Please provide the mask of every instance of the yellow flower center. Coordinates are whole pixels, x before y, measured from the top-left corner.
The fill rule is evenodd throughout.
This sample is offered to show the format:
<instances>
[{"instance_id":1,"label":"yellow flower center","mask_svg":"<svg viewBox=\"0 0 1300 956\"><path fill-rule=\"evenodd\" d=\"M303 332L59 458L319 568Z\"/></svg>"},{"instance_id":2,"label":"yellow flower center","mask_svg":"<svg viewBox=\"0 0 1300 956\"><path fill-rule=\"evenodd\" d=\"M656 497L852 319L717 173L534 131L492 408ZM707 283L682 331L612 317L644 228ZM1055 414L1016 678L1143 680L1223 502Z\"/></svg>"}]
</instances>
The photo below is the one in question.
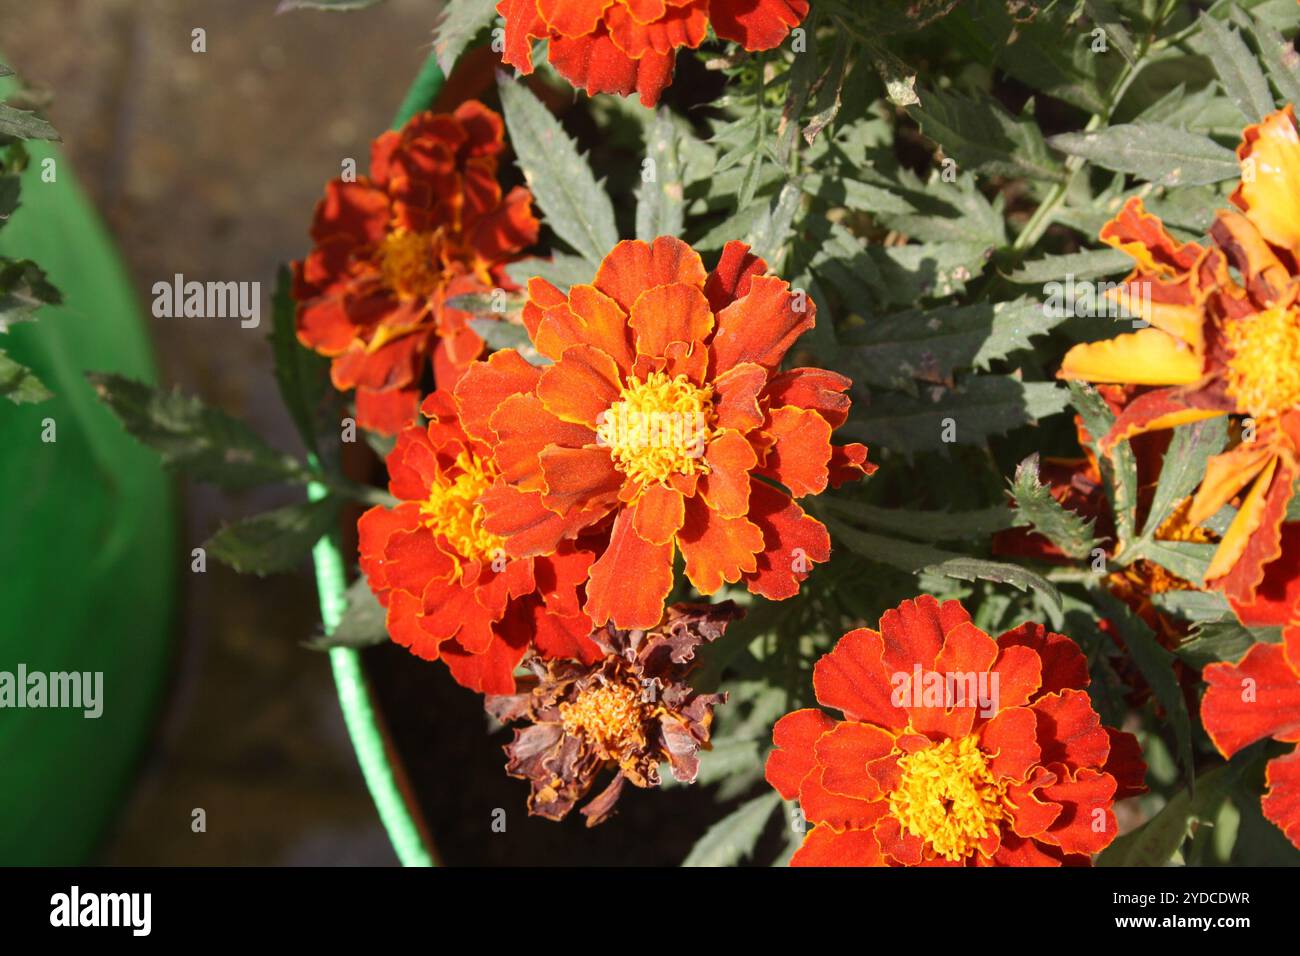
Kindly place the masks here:
<instances>
[{"instance_id":1,"label":"yellow flower center","mask_svg":"<svg viewBox=\"0 0 1300 956\"><path fill-rule=\"evenodd\" d=\"M948 740L899 759L902 773L899 785L889 796L890 811L905 830L925 841L937 855L951 861L959 861L969 856L1007 814L1003 801L1006 786L995 781L974 735L956 740Z\"/></svg>"},{"instance_id":2,"label":"yellow flower center","mask_svg":"<svg viewBox=\"0 0 1300 956\"><path fill-rule=\"evenodd\" d=\"M619 752L629 747L640 748L646 744L642 718L643 710L638 691L631 684L594 684L580 692L575 702L560 704L559 709L564 730L570 735L584 737L594 744L603 759L618 759Z\"/></svg>"},{"instance_id":3,"label":"yellow flower center","mask_svg":"<svg viewBox=\"0 0 1300 956\"><path fill-rule=\"evenodd\" d=\"M643 382L635 376L629 376L619 398L603 415L596 429L599 443L609 448L616 467L630 478L648 482L664 482L674 474L690 475L709 471L702 457L711 434L714 415L711 386L697 387L684 374L671 378L665 372L653 372Z\"/></svg>"},{"instance_id":4,"label":"yellow flower center","mask_svg":"<svg viewBox=\"0 0 1300 956\"><path fill-rule=\"evenodd\" d=\"M1259 312L1252 317L1227 324L1224 337L1233 354L1228 361L1228 388L1241 409L1256 417L1262 417L1283 412L1300 405L1300 313L1295 309L1272 308Z\"/></svg>"},{"instance_id":5,"label":"yellow flower center","mask_svg":"<svg viewBox=\"0 0 1300 956\"><path fill-rule=\"evenodd\" d=\"M443 279L440 255L443 242L440 232L415 232L399 227L388 233L379 244L378 263L385 284L400 300L407 301L426 298L437 290Z\"/></svg>"},{"instance_id":6,"label":"yellow flower center","mask_svg":"<svg viewBox=\"0 0 1300 956\"><path fill-rule=\"evenodd\" d=\"M425 524L435 535L441 535L464 559L490 562L504 554L503 539L486 531L483 527L485 512L478 502L480 497L492 484L496 476L495 466L479 459L467 450L456 458L456 478L443 478L441 483L431 488L429 496L419 507Z\"/></svg>"}]
</instances>

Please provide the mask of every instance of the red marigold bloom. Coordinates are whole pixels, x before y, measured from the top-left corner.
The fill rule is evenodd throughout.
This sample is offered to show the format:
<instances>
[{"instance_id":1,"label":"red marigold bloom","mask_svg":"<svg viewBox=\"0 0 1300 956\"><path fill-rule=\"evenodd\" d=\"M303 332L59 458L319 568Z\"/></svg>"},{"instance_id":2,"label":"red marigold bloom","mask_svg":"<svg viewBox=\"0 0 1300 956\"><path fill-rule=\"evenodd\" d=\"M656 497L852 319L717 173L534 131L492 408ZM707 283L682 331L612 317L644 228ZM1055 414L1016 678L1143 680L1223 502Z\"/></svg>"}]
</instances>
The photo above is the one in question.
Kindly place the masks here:
<instances>
[{"instance_id":1,"label":"red marigold bloom","mask_svg":"<svg viewBox=\"0 0 1300 956\"><path fill-rule=\"evenodd\" d=\"M696 664L695 651L700 645L717 639L740 613L731 602L711 606L682 604L670 606L662 623L650 630L620 631L610 627L595 630L591 636L605 656L595 663L528 660L534 676L515 695L487 697L485 707L503 722L528 722L505 748L508 774L530 781L529 813L555 820L563 819L591 790L597 777L608 768L616 773L610 784L581 810L591 827L610 817L625 782L644 788L660 786L659 764L666 762L677 781L692 783L697 775L699 749L707 747L714 706L725 701L726 694L699 694L686 681Z\"/></svg>"},{"instance_id":2,"label":"red marigold bloom","mask_svg":"<svg viewBox=\"0 0 1300 956\"><path fill-rule=\"evenodd\" d=\"M532 212L530 191L519 186L503 197L496 170L505 140L501 116L473 100L449 114L417 113L401 130L384 132L372 144L369 176L331 181L316 209L311 231L315 249L293 268L299 340L307 347L332 358L331 378L339 390L356 389L356 419L361 426L390 435L414 419L421 395L420 382L432 342L437 338L436 360L440 386L450 387L461 369L482 352L482 340L468 327L468 314L445 306L450 297L497 287L514 290L503 268L536 240L539 226Z\"/></svg>"},{"instance_id":3,"label":"red marigold bloom","mask_svg":"<svg viewBox=\"0 0 1300 956\"><path fill-rule=\"evenodd\" d=\"M644 106L654 106L672 79L677 48L698 48L711 25L718 38L735 41L751 52L776 48L809 12L809 0L499 0L496 9L505 21L504 61L526 74L533 72L532 45L535 39L547 39L550 63L573 85L590 93L616 93L625 97L637 91Z\"/></svg>"},{"instance_id":4,"label":"red marigold bloom","mask_svg":"<svg viewBox=\"0 0 1300 956\"><path fill-rule=\"evenodd\" d=\"M1212 742L1227 759L1243 748L1266 737L1288 743L1300 742L1300 524L1290 523L1283 526L1281 559L1270 565L1254 601L1248 604L1232 602L1238 617L1249 626L1282 626L1282 644L1257 643L1236 663L1216 663L1207 666L1202 673L1208 687L1201 706L1201 719ZM1266 769L1267 792L1260 801L1264 815L1300 849L1300 749L1269 762Z\"/></svg>"},{"instance_id":5,"label":"red marigold bloom","mask_svg":"<svg viewBox=\"0 0 1300 956\"><path fill-rule=\"evenodd\" d=\"M468 437L461 428L453 401L445 393L432 393L420 410L432 419L427 428L413 425L403 430L387 460L391 493L403 501L394 508L373 507L359 518L360 566L386 611L390 638L423 659L445 661L456 681L484 693L512 693L515 687L513 673L531 644L541 656L596 660L602 653L588 637L592 625L580 608L582 583L593 557L591 552L568 542L546 557L511 558L503 551L501 539L485 530L479 498L497 476L488 448Z\"/></svg>"},{"instance_id":6,"label":"red marigold bloom","mask_svg":"<svg viewBox=\"0 0 1300 956\"><path fill-rule=\"evenodd\" d=\"M1177 242L1135 196L1101 232L1102 239L1132 256L1137 266L1121 291L1129 301L1144 302L1139 313L1152 327L1104 341L1076 346L1063 359L1061 377L1152 387L1128 405L1102 443L1104 448L1137 434L1221 415L1240 416L1251 423L1242 441L1210 460L1187 517L1199 525L1233 500L1240 504L1210 563L1205 579L1233 600L1248 603L1280 549L1280 530L1300 467L1300 267L1300 215L1295 194L1300 187L1300 135L1290 106L1245 129L1237 154L1244 174L1231 199L1238 209L1220 210L1210 231L1213 245Z\"/></svg>"},{"instance_id":7,"label":"red marigold bloom","mask_svg":"<svg viewBox=\"0 0 1300 956\"><path fill-rule=\"evenodd\" d=\"M813 683L818 702L844 713L841 721L816 708L789 713L775 724L766 778L787 799L799 798L805 818L814 825L791 865L929 865L1028 866L1085 865L1117 836L1113 801L1142 792L1145 768L1134 736L1102 726L1085 689L1089 682L1086 659L1074 641L1029 622L994 639L975 626L960 603L922 596L882 615L879 631L864 628L849 632L815 665Z\"/></svg>"},{"instance_id":8,"label":"red marigold bloom","mask_svg":"<svg viewBox=\"0 0 1300 956\"><path fill-rule=\"evenodd\" d=\"M830 540L824 527L793 500L871 472L864 445L832 446L831 433L849 414L848 378L817 368L776 369L799 335L814 324L815 306L781 279L765 275L766 264L741 243L729 242L711 275L688 244L663 236L653 243L623 241L605 258L591 285L574 285L567 295L542 279L531 279L523 317L537 351L555 362L543 370L530 365L511 349L471 366L456 389L468 434L494 448L501 475L482 501L487 511L484 528L502 538L506 552L518 557L550 553L563 540L612 518L611 538L589 571L585 609L597 626L611 621L623 628L655 626L672 585L674 554L682 552L687 578L704 595L742 580L751 592L776 600L793 596L812 565L829 559Z\"/></svg>"}]
</instances>

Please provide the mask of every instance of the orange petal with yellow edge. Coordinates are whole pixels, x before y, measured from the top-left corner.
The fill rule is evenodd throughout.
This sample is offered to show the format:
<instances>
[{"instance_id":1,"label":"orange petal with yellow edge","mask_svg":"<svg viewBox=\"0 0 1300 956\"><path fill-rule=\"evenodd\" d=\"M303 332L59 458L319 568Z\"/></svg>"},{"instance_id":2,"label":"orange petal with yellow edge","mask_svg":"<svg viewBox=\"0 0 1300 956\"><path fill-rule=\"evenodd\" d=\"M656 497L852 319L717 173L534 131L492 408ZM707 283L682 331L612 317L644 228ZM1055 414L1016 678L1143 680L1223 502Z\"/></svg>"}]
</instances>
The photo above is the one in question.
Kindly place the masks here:
<instances>
[{"instance_id":1,"label":"orange petal with yellow edge","mask_svg":"<svg viewBox=\"0 0 1300 956\"><path fill-rule=\"evenodd\" d=\"M1103 226L1099 236L1104 242L1130 255L1138 264L1141 271L1169 276L1189 270L1195 263L1203 250L1197 243L1179 243L1168 233L1160 219L1146 211L1141 197L1134 196L1127 200L1118 215Z\"/></svg>"},{"instance_id":2,"label":"orange petal with yellow edge","mask_svg":"<svg viewBox=\"0 0 1300 956\"><path fill-rule=\"evenodd\" d=\"M596 627L612 621L619 629L648 628L656 626L662 618L664 603L673 585L673 547L671 543L658 545L647 542L634 532L632 511L623 508L615 520L607 548L591 567L587 583L587 599L584 609Z\"/></svg>"},{"instance_id":3,"label":"orange petal with yellow edge","mask_svg":"<svg viewBox=\"0 0 1300 956\"><path fill-rule=\"evenodd\" d=\"M563 421L595 428L598 417L620 398L622 387L618 367L610 356L594 346L582 344L568 348L558 362L545 369L537 383L536 394L548 411Z\"/></svg>"},{"instance_id":4,"label":"orange petal with yellow edge","mask_svg":"<svg viewBox=\"0 0 1300 956\"><path fill-rule=\"evenodd\" d=\"M789 866L794 867L874 867L888 865L872 830L853 830L837 831L826 825L818 825L809 832L800 848L792 857Z\"/></svg>"},{"instance_id":5,"label":"orange petal with yellow edge","mask_svg":"<svg viewBox=\"0 0 1300 956\"><path fill-rule=\"evenodd\" d=\"M633 528L638 535L649 543L657 545L670 543L683 524L685 518L684 497L680 492L664 484L655 483L648 486L633 506Z\"/></svg>"},{"instance_id":6,"label":"orange petal with yellow edge","mask_svg":"<svg viewBox=\"0 0 1300 956\"><path fill-rule=\"evenodd\" d=\"M800 785L815 766L814 746L818 738L836 727L837 722L823 711L815 708L806 708L785 715L775 723L772 733L773 748L768 757L765 769L766 780L780 792L783 798L789 800L797 798Z\"/></svg>"},{"instance_id":7,"label":"orange petal with yellow edge","mask_svg":"<svg viewBox=\"0 0 1300 956\"><path fill-rule=\"evenodd\" d=\"M541 499L547 508L563 516L600 504L613 507L625 477L614 467L608 450L601 448L567 448L548 446L539 454L539 461L545 484Z\"/></svg>"},{"instance_id":8,"label":"orange petal with yellow edge","mask_svg":"<svg viewBox=\"0 0 1300 956\"><path fill-rule=\"evenodd\" d=\"M1165 388L1145 393L1128 403L1116 418L1110 430L1100 441L1102 453L1107 453L1120 442L1148 432L1174 427L1226 414L1221 409L1190 404L1191 397L1201 393L1178 388Z\"/></svg>"},{"instance_id":9,"label":"orange petal with yellow edge","mask_svg":"<svg viewBox=\"0 0 1300 956\"><path fill-rule=\"evenodd\" d=\"M1271 761L1266 766L1266 783L1269 790L1260 801L1264 817L1279 828L1293 845L1300 849L1300 752L1294 752Z\"/></svg>"},{"instance_id":10,"label":"orange petal with yellow edge","mask_svg":"<svg viewBox=\"0 0 1300 956\"><path fill-rule=\"evenodd\" d=\"M1145 328L1136 332L1124 334L1112 339L1076 345L1067 352L1058 375L1062 378L1108 383L1163 386L1191 384L1199 380L1203 373L1203 359L1172 335L1155 328Z\"/></svg>"},{"instance_id":11,"label":"orange petal with yellow edge","mask_svg":"<svg viewBox=\"0 0 1300 956\"><path fill-rule=\"evenodd\" d=\"M1289 667L1282 645L1259 643L1252 646L1238 663L1217 662L1204 667L1203 678L1208 686L1201 704L1201 718L1208 735L1220 753L1229 758L1245 747L1266 737L1289 737L1300 731L1300 677Z\"/></svg>"},{"instance_id":12,"label":"orange petal with yellow edge","mask_svg":"<svg viewBox=\"0 0 1300 956\"><path fill-rule=\"evenodd\" d=\"M754 362L767 368L775 368L802 333L815 325L816 307L808 297L795 298L788 283L775 277L759 275L752 277L748 294L724 308L717 316L717 328L712 344L715 360L715 373L719 374L742 362Z\"/></svg>"},{"instance_id":13,"label":"orange petal with yellow edge","mask_svg":"<svg viewBox=\"0 0 1300 956\"><path fill-rule=\"evenodd\" d=\"M602 292L614 299L626 313L630 313L637 298L646 290L655 286L678 282L702 289L707 275L699 255L686 243L673 237L660 236L651 244L636 240L625 240L618 243L602 262L596 274L594 285Z\"/></svg>"},{"instance_id":14,"label":"orange petal with yellow edge","mask_svg":"<svg viewBox=\"0 0 1300 956\"><path fill-rule=\"evenodd\" d=\"M700 479L699 492L711 509L726 517L742 516L748 512L751 485L750 472L757 464L757 458L751 444L737 432L727 430L714 436L705 450L704 459L710 470Z\"/></svg>"},{"instance_id":15,"label":"orange petal with yellow edge","mask_svg":"<svg viewBox=\"0 0 1300 956\"><path fill-rule=\"evenodd\" d=\"M626 312L611 298L592 285L573 285L570 290L567 301L549 307L543 314L533 340L539 352L558 361L566 349L577 344L592 345L609 355L624 372L632 366L632 352Z\"/></svg>"},{"instance_id":16,"label":"orange petal with yellow edge","mask_svg":"<svg viewBox=\"0 0 1300 956\"><path fill-rule=\"evenodd\" d=\"M1247 510L1247 506L1256 507L1251 499L1262 486L1262 504L1258 505L1258 520L1246 539L1245 545L1228 566L1217 564L1219 555L1217 551L1205 578L1232 599L1242 602L1251 601L1265 576L1266 567L1282 555L1281 529L1293 491L1293 473L1276 459L1274 464L1262 474L1241 510ZM1224 540L1231 537L1236 523L1235 518ZM1227 570L1221 575L1215 572L1226 566Z\"/></svg>"},{"instance_id":17,"label":"orange petal with yellow edge","mask_svg":"<svg viewBox=\"0 0 1300 956\"><path fill-rule=\"evenodd\" d=\"M828 480L828 466L832 451L830 442L831 426L817 411L793 406L784 406L770 411L770 422L765 430L773 442L759 471L783 484L795 499L824 491Z\"/></svg>"},{"instance_id":18,"label":"orange petal with yellow edge","mask_svg":"<svg viewBox=\"0 0 1300 956\"><path fill-rule=\"evenodd\" d=\"M713 329L714 319L704 295L698 287L677 283L649 288L638 296L631 310L628 322L634 333L636 348L638 356L667 357L670 343L683 343L689 347L704 340Z\"/></svg>"},{"instance_id":19,"label":"orange petal with yellow edge","mask_svg":"<svg viewBox=\"0 0 1300 956\"><path fill-rule=\"evenodd\" d=\"M686 576L701 593L712 594L725 583L737 583L743 574L757 570L757 554L764 546L763 532L744 516L726 517L708 507L702 498L689 498L685 504L685 520L677 536L677 546L684 555Z\"/></svg>"},{"instance_id":20,"label":"orange petal with yellow edge","mask_svg":"<svg viewBox=\"0 0 1300 956\"><path fill-rule=\"evenodd\" d=\"M1242 180L1230 198L1256 226L1267 241L1295 254L1300 253L1300 139L1292 106L1288 104L1259 123L1246 127L1237 155L1242 166Z\"/></svg>"}]
</instances>

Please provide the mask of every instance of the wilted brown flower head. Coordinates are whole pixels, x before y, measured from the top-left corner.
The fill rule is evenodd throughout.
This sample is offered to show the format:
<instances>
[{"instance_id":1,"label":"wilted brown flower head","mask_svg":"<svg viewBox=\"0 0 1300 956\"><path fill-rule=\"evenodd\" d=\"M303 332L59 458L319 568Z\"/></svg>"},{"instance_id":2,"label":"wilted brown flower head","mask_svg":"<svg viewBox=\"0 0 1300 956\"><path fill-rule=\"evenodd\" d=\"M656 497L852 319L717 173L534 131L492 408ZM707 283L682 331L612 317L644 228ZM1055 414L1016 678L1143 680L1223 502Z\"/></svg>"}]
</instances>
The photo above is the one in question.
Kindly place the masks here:
<instances>
[{"instance_id":1,"label":"wilted brown flower head","mask_svg":"<svg viewBox=\"0 0 1300 956\"><path fill-rule=\"evenodd\" d=\"M529 813L555 820L563 819L590 791L598 775L607 768L616 771L612 782L581 810L591 827L609 818L626 780L643 789L660 785L658 764L667 761L676 780L689 783L697 777L699 749L707 747L714 706L725 701L726 694L699 694L685 681L696 665L696 648L719 637L742 612L729 602L713 605L676 604L668 607L663 621L654 629L619 630L608 624L590 635L607 656L588 666L575 661L529 659L526 663L534 675L519 681L520 693L486 697L485 708L503 722L526 722L506 748L508 774L530 781Z\"/></svg>"}]
</instances>

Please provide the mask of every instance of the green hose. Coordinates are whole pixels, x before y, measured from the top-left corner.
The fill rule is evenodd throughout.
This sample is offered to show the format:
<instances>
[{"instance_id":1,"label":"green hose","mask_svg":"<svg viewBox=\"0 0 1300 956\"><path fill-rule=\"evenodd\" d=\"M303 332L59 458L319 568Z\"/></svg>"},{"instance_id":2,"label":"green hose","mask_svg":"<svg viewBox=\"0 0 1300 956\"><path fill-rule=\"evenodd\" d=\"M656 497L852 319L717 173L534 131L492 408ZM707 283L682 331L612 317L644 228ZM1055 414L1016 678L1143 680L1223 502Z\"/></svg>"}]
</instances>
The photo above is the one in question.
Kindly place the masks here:
<instances>
[{"instance_id":1,"label":"green hose","mask_svg":"<svg viewBox=\"0 0 1300 956\"><path fill-rule=\"evenodd\" d=\"M330 659L342 713L370 794L402 866L437 866L431 847L404 794L398 778L397 755L390 752L371 696L357 649L337 647L330 650ZM322 622L326 635L334 632L346 608L346 566L336 533L324 537L312 548ZM414 114L430 106L443 85L444 75L431 51L400 106L392 128L399 128ZM309 500L321 500L328 492L322 484L312 483L307 488Z\"/></svg>"}]
</instances>

